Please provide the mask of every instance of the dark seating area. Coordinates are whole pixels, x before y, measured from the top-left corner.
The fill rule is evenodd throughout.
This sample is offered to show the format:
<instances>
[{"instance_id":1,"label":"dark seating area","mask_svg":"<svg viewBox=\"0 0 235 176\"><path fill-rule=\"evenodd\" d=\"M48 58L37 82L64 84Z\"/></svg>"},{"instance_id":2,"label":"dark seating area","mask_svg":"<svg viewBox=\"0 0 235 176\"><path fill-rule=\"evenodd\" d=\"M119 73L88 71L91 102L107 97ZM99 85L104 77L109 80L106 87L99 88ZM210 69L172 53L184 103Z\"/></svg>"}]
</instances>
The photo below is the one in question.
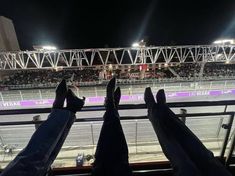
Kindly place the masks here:
<instances>
[{"instance_id":1,"label":"dark seating area","mask_svg":"<svg viewBox=\"0 0 235 176\"><path fill-rule=\"evenodd\" d=\"M76 68L60 70L51 70L47 69L43 70L28 70L12 71L8 73L5 73L2 80L0 80L0 87L23 86L28 86L32 88L43 87L55 87L63 77L69 81L73 81L73 85L74 84L78 86L85 82L97 84L98 81L104 81L110 79L114 75L121 80L159 80L172 81L175 79L176 82L180 77L180 80L192 80L196 78L201 78L208 80L212 79L233 78L235 75L235 64L213 63L205 63L203 71L201 77L200 77L201 65L193 63L186 63L182 64L163 66L161 67L149 65L147 70L142 74L138 67L126 69L122 71L119 69L106 70L105 72L100 69L93 67L89 67L81 69L80 68ZM173 74L168 68L172 68L179 77Z\"/></svg>"}]
</instances>

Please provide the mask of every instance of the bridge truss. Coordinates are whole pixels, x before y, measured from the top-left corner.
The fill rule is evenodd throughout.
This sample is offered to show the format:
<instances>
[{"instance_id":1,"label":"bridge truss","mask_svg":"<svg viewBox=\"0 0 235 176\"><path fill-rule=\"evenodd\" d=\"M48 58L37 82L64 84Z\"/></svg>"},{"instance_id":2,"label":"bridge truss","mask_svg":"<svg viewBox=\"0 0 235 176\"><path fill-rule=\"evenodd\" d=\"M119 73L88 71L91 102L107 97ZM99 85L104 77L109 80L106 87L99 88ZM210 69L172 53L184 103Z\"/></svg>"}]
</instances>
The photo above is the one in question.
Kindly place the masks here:
<instances>
[{"instance_id":1,"label":"bridge truss","mask_svg":"<svg viewBox=\"0 0 235 176\"><path fill-rule=\"evenodd\" d=\"M83 67L92 66L114 64L124 65L127 64L131 65L146 64L158 64L181 63L195 63L218 62L227 62L227 63L235 61L235 45L191 45L187 46L164 46L150 47L128 48L114 48L80 49L61 50L49 51L28 51L6 52L0 52L0 70L29 69L36 69L51 68L53 69L60 68Z\"/></svg>"}]
</instances>

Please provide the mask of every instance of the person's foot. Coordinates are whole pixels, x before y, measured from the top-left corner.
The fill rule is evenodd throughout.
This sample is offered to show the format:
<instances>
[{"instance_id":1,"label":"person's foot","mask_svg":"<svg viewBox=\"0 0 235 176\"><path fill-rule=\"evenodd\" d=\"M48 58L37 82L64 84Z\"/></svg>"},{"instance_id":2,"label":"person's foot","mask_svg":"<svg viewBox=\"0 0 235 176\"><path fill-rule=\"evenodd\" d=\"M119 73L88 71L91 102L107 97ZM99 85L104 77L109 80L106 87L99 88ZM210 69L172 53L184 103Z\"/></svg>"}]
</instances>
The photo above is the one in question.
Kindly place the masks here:
<instances>
[{"instance_id":1,"label":"person's foot","mask_svg":"<svg viewBox=\"0 0 235 176\"><path fill-rule=\"evenodd\" d=\"M63 108L65 99L67 94L68 89L66 83L67 82L63 79L59 84L56 89L55 93L56 93L55 99L53 104L53 108L55 108L59 109Z\"/></svg>"},{"instance_id":2,"label":"person's foot","mask_svg":"<svg viewBox=\"0 0 235 176\"><path fill-rule=\"evenodd\" d=\"M152 88L148 87L145 89L144 98L145 102L147 107L147 109L153 108L154 104L155 104L155 100L151 89Z\"/></svg>"},{"instance_id":3,"label":"person's foot","mask_svg":"<svg viewBox=\"0 0 235 176\"><path fill-rule=\"evenodd\" d=\"M67 95L66 99L67 101L67 107L66 109L71 111L75 113L76 113L76 112L81 110L85 103L85 97L83 97L83 99L78 98L72 91L73 90L69 89Z\"/></svg>"},{"instance_id":4,"label":"person's foot","mask_svg":"<svg viewBox=\"0 0 235 176\"><path fill-rule=\"evenodd\" d=\"M152 92L150 87L147 87L145 90L144 99L146 103L147 107L148 108L152 108L155 103L156 103ZM157 93L156 96L157 104L165 104L166 102L166 98L165 94L164 89L160 89Z\"/></svg>"},{"instance_id":5,"label":"person's foot","mask_svg":"<svg viewBox=\"0 0 235 176\"><path fill-rule=\"evenodd\" d=\"M160 114L165 113L163 110L164 109L168 106L165 106L166 102L166 98L164 90L162 89L159 90L156 95L156 103L153 94L150 87L149 87L145 89L144 99L147 107L148 113L148 118L152 121L158 116L160 116Z\"/></svg>"},{"instance_id":6,"label":"person's foot","mask_svg":"<svg viewBox=\"0 0 235 176\"><path fill-rule=\"evenodd\" d=\"M120 87L117 87L114 93L114 103L116 108L118 109L119 104L120 102L121 96L121 92Z\"/></svg>"},{"instance_id":7,"label":"person's foot","mask_svg":"<svg viewBox=\"0 0 235 176\"><path fill-rule=\"evenodd\" d=\"M115 77L111 79L108 84L106 90L105 106L107 108L113 108L115 107L114 100L114 92L116 83L116 79Z\"/></svg>"},{"instance_id":8,"label":"person's foot","mask_svg":"<svg viewBox=\"0 0 235 176\"><path fill-rule=\"evenodd\" d=\"M157 93L156 98L158 104L165 104L166 102L166 98L165 94L164 89L160 89Z\"/></svg>"}]
</instances>

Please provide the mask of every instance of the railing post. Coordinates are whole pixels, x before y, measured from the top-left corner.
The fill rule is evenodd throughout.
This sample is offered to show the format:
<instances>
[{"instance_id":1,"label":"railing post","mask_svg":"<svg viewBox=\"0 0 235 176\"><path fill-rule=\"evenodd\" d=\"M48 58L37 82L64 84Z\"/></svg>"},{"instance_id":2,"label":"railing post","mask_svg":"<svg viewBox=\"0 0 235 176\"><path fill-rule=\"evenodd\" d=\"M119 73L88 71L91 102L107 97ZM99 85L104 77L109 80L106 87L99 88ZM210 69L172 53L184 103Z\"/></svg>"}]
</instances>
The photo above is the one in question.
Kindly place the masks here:
<instances>
[{"instance_id":1,"label":"railing post","mask_svg":"<svg viewBox=\"0 0 235 176\"><path fill-rule=\"evenodd\" d=\"M2 92L0 92L0 96L3 103L4 102L3 95L2 97Z\"/></svg>"},{"instance_id":2,"label":"railing post","mask_svg":"<svg viewBox=\"0 0 235 176\"><path fill-rule=\"evenodd\" d=\"M43 99L42 96L41 90L39 88L39 93L40 99Z\"/></svg>"},{"instance_id":3,"label":"railing post","mask_svg":"<svg viewBox=\"0 0 235 176\"><path fill-rule=\"evenodd\" d=\"M96 98L98 95L97 91L97 87L95 86L94 85L95 93Z\"/></svg>"},{"instance_id":4,"label":"railing post","mask_svg":"<svg viewBox=\"0 0 235 176\"><path fill-rule=\"evenodd\" d=\"M132 95L132 87L129 87L128 90L129 97L130 96Z\"/></svg>"},{"instance_id":5,"label":"railing post","mask_svg":"<svg viewBox=\"0 0 235 176\"><path fill-rule=\"evenodd\" d=\"M235 146L235 133L232 133L232 137L231 135L232 139L228 153L228 156L227 154L225 165L228 166L229 166L231 158L233 154Z\"/></svg>"},{"instance_id":6,"label":"railing post","mask_svg":"<svg viewBox=\"0 0 235 176\"><path fill-rule=\"evenodd\" d=\"M138 149L137 151L137 146L138 144L137 145L138 139L137 140L138 135L138 131L137 133L138 127L138 120L135 120L135 143L136 153L137 155Z\"/></svg>"},{"instance_id":7,"label":"railing post","mask_svg":"<svg viewBox=\"0 0 235 176\"><path fill-rule=\"evenodd\" d=\"M226 90L227 86L227 81L226 79L224 86L224 90Z\"/></svg>"},{"instance_id":8,"label":"railing post","mask_svg":"<svg viewBox=\"0 0 235 176\"><path fill-rule=\"evenodd\" d=\"M93 122L91 122L90 124L91 130L91 134L92 142L93 148L95 146L94 137L93 126Z\"/></svg>"},{"instance_id":9,"label":"railing post","mask_svg":"<svg viewBox=\"0 0 235 176\"><path fill-rule=\"evenodd\" d=\"M217 138L218 138L221 128L224 118L225 117L221 117L219 122L218 127L216 134ZM227 111L227 105L225 105L224 113L225 112Z\"/></svg>"},{"instance_id":10,"label":"railing post","mask_svg":"<svg viewBox=\"0 0 235 176\"><path fill-rule=\"evenodd\" d=\"M37 116L33 116L33 120L34 122L41 121L41 116L39 115L35 115ZM40 124L36 123L38 124L35 124L35 130L37 130L39 128Z\"/></svg>"},{"instance_id":11,"label":"railing post","mask_svg":"<svg viewBox=\"0 0 235 176\"><path fill-rule=\"evenodd\" d=\"M211 90L212 86L212 82L211 80L209 90Z\"/></svg>"},{"instance_id":12,"label":"railing post","mask_svg":"<svg viewBox=\"0 0 235 176\"><path fill-rule=\"evenodd\" d=\"M20 95L21 99L22 100L23 100L23 96L21 91L19 90Z\"/></svg>"},{"instance_id":13,"label":"railing post","mask_svg":"<svg viewBox=\"0 0 235 176\"><path fill-rule=\"evenodd\" d=\"M234 114L232 114L229 119L229 120L228 124L225 124L221 126L226 129L227 129L227 132L226 132L222 147L220 155L221 160L224 156L225 152L228 142L229 138L229 137L231 130L232 125L234 118Z\"/></svg>"},{"instance_id":14,"label":"railing post","mask_svg":"<svg viewBox=\"0 0 235 176\"><path fill-rule=\"evenodd\" d=\"M235 146L235 132L234 134L235 130L234 128L234 130L231 137L232 137L232 139L228 153L228 155L227 155L225 163L226 167L228 167L230 163L231 159L233 155L233 153Z\"/></svg>"},{"instance_id":15,"label":"railing post","mask_svg":"<svg viewBox=\"0 0 235 176\"><path fill-rule=\"evenodd\" d=\"M180 109L180 115L181 113L182 117L180 117L181 121L185 124L186 122L186 118L187 110L185 109Z\"/></svg>"}]
</instances>

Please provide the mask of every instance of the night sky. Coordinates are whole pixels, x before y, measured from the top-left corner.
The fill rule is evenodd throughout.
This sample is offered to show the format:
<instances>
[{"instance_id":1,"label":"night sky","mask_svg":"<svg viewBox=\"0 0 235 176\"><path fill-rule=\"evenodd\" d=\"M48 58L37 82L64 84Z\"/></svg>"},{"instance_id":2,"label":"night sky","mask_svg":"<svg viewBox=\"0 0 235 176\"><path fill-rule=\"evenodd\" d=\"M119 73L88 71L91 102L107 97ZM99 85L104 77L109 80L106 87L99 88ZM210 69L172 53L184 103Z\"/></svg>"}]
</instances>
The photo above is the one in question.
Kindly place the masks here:
<instances>
[{"instance_id":1,"label":"night sky","mask_svg":"<svg viewBox=\"0 0 235 176\"><path fill-rule=\"evenodd\" d=\"M0 0L0 15L5 16L13 20L20 45L22 50L32 50L32 45L55 44L59 49L72 48L85 48L108 47L128 47L135 41L142 39L146 40L148 45L175 45L198 44L209 44L218 38L227 37L235 38L235 0L111 0L107 1L97 0L92 1L72 0L14 0Z\"/></svg>"}]
</instances>

